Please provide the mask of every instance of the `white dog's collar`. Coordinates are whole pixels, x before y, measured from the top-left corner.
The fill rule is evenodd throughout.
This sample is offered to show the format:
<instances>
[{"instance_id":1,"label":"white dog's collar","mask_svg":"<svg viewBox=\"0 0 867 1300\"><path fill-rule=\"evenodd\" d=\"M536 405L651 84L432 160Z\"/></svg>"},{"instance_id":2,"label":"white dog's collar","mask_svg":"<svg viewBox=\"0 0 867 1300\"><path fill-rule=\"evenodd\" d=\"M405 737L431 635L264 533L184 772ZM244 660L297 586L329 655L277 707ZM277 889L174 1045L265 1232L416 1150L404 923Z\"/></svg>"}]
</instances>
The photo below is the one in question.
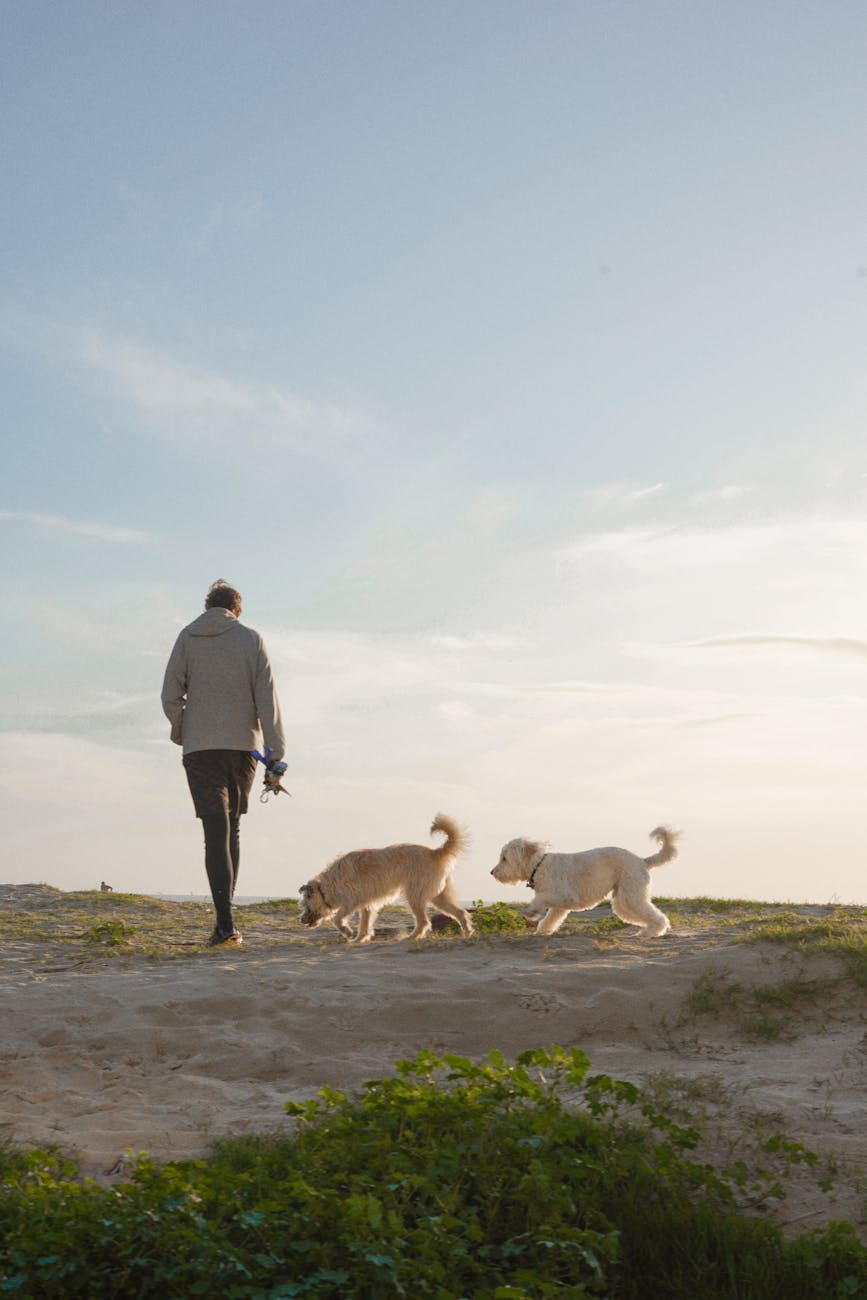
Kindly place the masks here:
<instances>
[{"instance_id":1,"label":"white dog's collar","mask_svg":"<svg viewBox=\"0 0 867 1300\"><path fill-rule=\"evenodd\" d=\"M534 888L534 881L537 871L544 861L548 854L544 853L534 867L527 882L528 888Z\"/></svg>"}]
</instances>

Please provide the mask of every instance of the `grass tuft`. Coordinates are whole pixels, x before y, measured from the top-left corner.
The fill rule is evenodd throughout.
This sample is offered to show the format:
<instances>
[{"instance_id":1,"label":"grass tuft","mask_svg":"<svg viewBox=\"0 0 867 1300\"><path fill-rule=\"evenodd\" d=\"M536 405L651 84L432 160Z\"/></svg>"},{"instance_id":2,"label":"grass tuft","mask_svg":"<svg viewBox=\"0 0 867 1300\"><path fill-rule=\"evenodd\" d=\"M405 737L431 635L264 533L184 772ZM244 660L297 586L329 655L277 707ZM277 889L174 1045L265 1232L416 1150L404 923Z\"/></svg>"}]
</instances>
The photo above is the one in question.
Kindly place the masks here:
<instances>
[{"instance_id":1,"label":"grass tuft","mask_svg":"<svg viewBox=\"0 0 867 1300\"><path fill-rule=\"evenodd\" d=\"M820 999L838 988L840 981L831 976L810 978L801 973L773 984L747 985L733 977L728 970L711 969L700 975L685 999L679 1024L683 1025L689 1018L707 1016L730 1021L748 1038L770 1041L794 1039L803 1009L815 1006Z\"/></svg>"}]
</instances>

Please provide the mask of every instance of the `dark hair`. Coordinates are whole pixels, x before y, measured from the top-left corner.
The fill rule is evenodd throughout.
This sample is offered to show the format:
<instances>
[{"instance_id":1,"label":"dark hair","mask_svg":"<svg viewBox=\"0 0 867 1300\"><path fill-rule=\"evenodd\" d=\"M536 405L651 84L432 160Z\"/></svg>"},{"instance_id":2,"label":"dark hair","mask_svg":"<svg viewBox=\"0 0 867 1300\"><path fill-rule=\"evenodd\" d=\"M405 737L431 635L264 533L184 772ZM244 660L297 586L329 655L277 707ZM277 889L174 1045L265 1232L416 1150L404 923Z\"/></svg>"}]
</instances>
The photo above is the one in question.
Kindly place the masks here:
<instances>
[{"instance_id":1,"label":"dark hair","mask_svg":"<svg viewBox=\"0 0 867 1300\"><path fill-rule=\"evenodd\" d=\"M230 586L222 579L217 579L209 588L205 601L205 609L218 608L227 609L236 615L240 614L242 605L241 595L237 590Z\"/></svg>"}]
</instances>

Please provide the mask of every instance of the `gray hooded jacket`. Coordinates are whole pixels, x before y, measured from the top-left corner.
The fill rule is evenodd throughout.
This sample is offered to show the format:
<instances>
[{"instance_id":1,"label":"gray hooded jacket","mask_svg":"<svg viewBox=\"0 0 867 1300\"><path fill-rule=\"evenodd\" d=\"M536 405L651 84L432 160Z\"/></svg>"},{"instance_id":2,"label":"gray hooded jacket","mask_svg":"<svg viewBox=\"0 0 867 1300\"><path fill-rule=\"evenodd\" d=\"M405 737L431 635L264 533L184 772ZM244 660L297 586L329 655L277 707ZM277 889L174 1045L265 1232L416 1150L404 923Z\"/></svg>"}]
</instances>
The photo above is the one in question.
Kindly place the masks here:
<instances>
[{"instance_id":1,"label":"gray hooded jacket","mask_svg":"<svg viewBox=\"0 0 867 1300\"><path fill-rule=\"evenodd\" d=\"M284 757L285 738L268 654L259 633L239 622L229 610L212 607L181 631L170 654L162 690L162 707L171 724L171 740L182 745L184 754L207 749L227 749L251 751L263 743L272 750L274 760Z\"/></svg>"}]
</instances>

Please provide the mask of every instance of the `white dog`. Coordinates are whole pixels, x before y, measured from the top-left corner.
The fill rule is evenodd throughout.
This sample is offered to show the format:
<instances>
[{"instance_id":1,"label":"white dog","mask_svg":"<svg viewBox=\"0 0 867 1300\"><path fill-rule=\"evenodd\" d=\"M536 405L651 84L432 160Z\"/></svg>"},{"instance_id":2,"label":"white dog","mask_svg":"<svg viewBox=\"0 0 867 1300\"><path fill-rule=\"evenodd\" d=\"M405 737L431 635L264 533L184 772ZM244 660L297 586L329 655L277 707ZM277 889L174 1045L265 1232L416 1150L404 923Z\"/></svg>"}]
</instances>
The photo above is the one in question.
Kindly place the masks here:
<instances>
[{"instance_id":1,"label":"white dog","mask_svg":"<svg viewBox=\"0 0 867 1300\"><path fill-rule=\"evenodd\" d=\"M457 856L467 847L467 835L453 819L439 812L432 823L431 833L438 831L446 835L445 843L435 849L413 844L398 844L379 849L370 849L351 852L339 858L300 889L303 905L300 919L304 925L315 927L330 918L346 938L352 940L353 934L346 918L358 910L359 919L355 942L364 944L372 939L377 914L385 903L402 897L414 915L415 924L411 937L422 939L432 930L427 908L430 903L458 922L465 937L474 934L469 914L458 903L453 891L451 876Z\"/></svg>"},{"instance_id":2,"label":"white dog","mask_svg":"<svg viewBox=\"0 0 867 1300\"><path fill-rule=\"evenodd\" d=\"M642 858L625 849L612 847L598 848L575 853L550 853L547 844L520 839L512 840L504 846L499 862L491 873L499 882L508 884L526 882L535 891L527 921L533 924L546 912L537 929L538 934L554 934L571 910L582 911L594 907L610 893L612 910L622 921L641 926L643 937L660 937L670 929L669 919L650 901L650 870L673 859L677 853L676 841L679 833L661 825L650 833L660 843L660 850L652 857Z\"/></svg>"}]
</instances>

